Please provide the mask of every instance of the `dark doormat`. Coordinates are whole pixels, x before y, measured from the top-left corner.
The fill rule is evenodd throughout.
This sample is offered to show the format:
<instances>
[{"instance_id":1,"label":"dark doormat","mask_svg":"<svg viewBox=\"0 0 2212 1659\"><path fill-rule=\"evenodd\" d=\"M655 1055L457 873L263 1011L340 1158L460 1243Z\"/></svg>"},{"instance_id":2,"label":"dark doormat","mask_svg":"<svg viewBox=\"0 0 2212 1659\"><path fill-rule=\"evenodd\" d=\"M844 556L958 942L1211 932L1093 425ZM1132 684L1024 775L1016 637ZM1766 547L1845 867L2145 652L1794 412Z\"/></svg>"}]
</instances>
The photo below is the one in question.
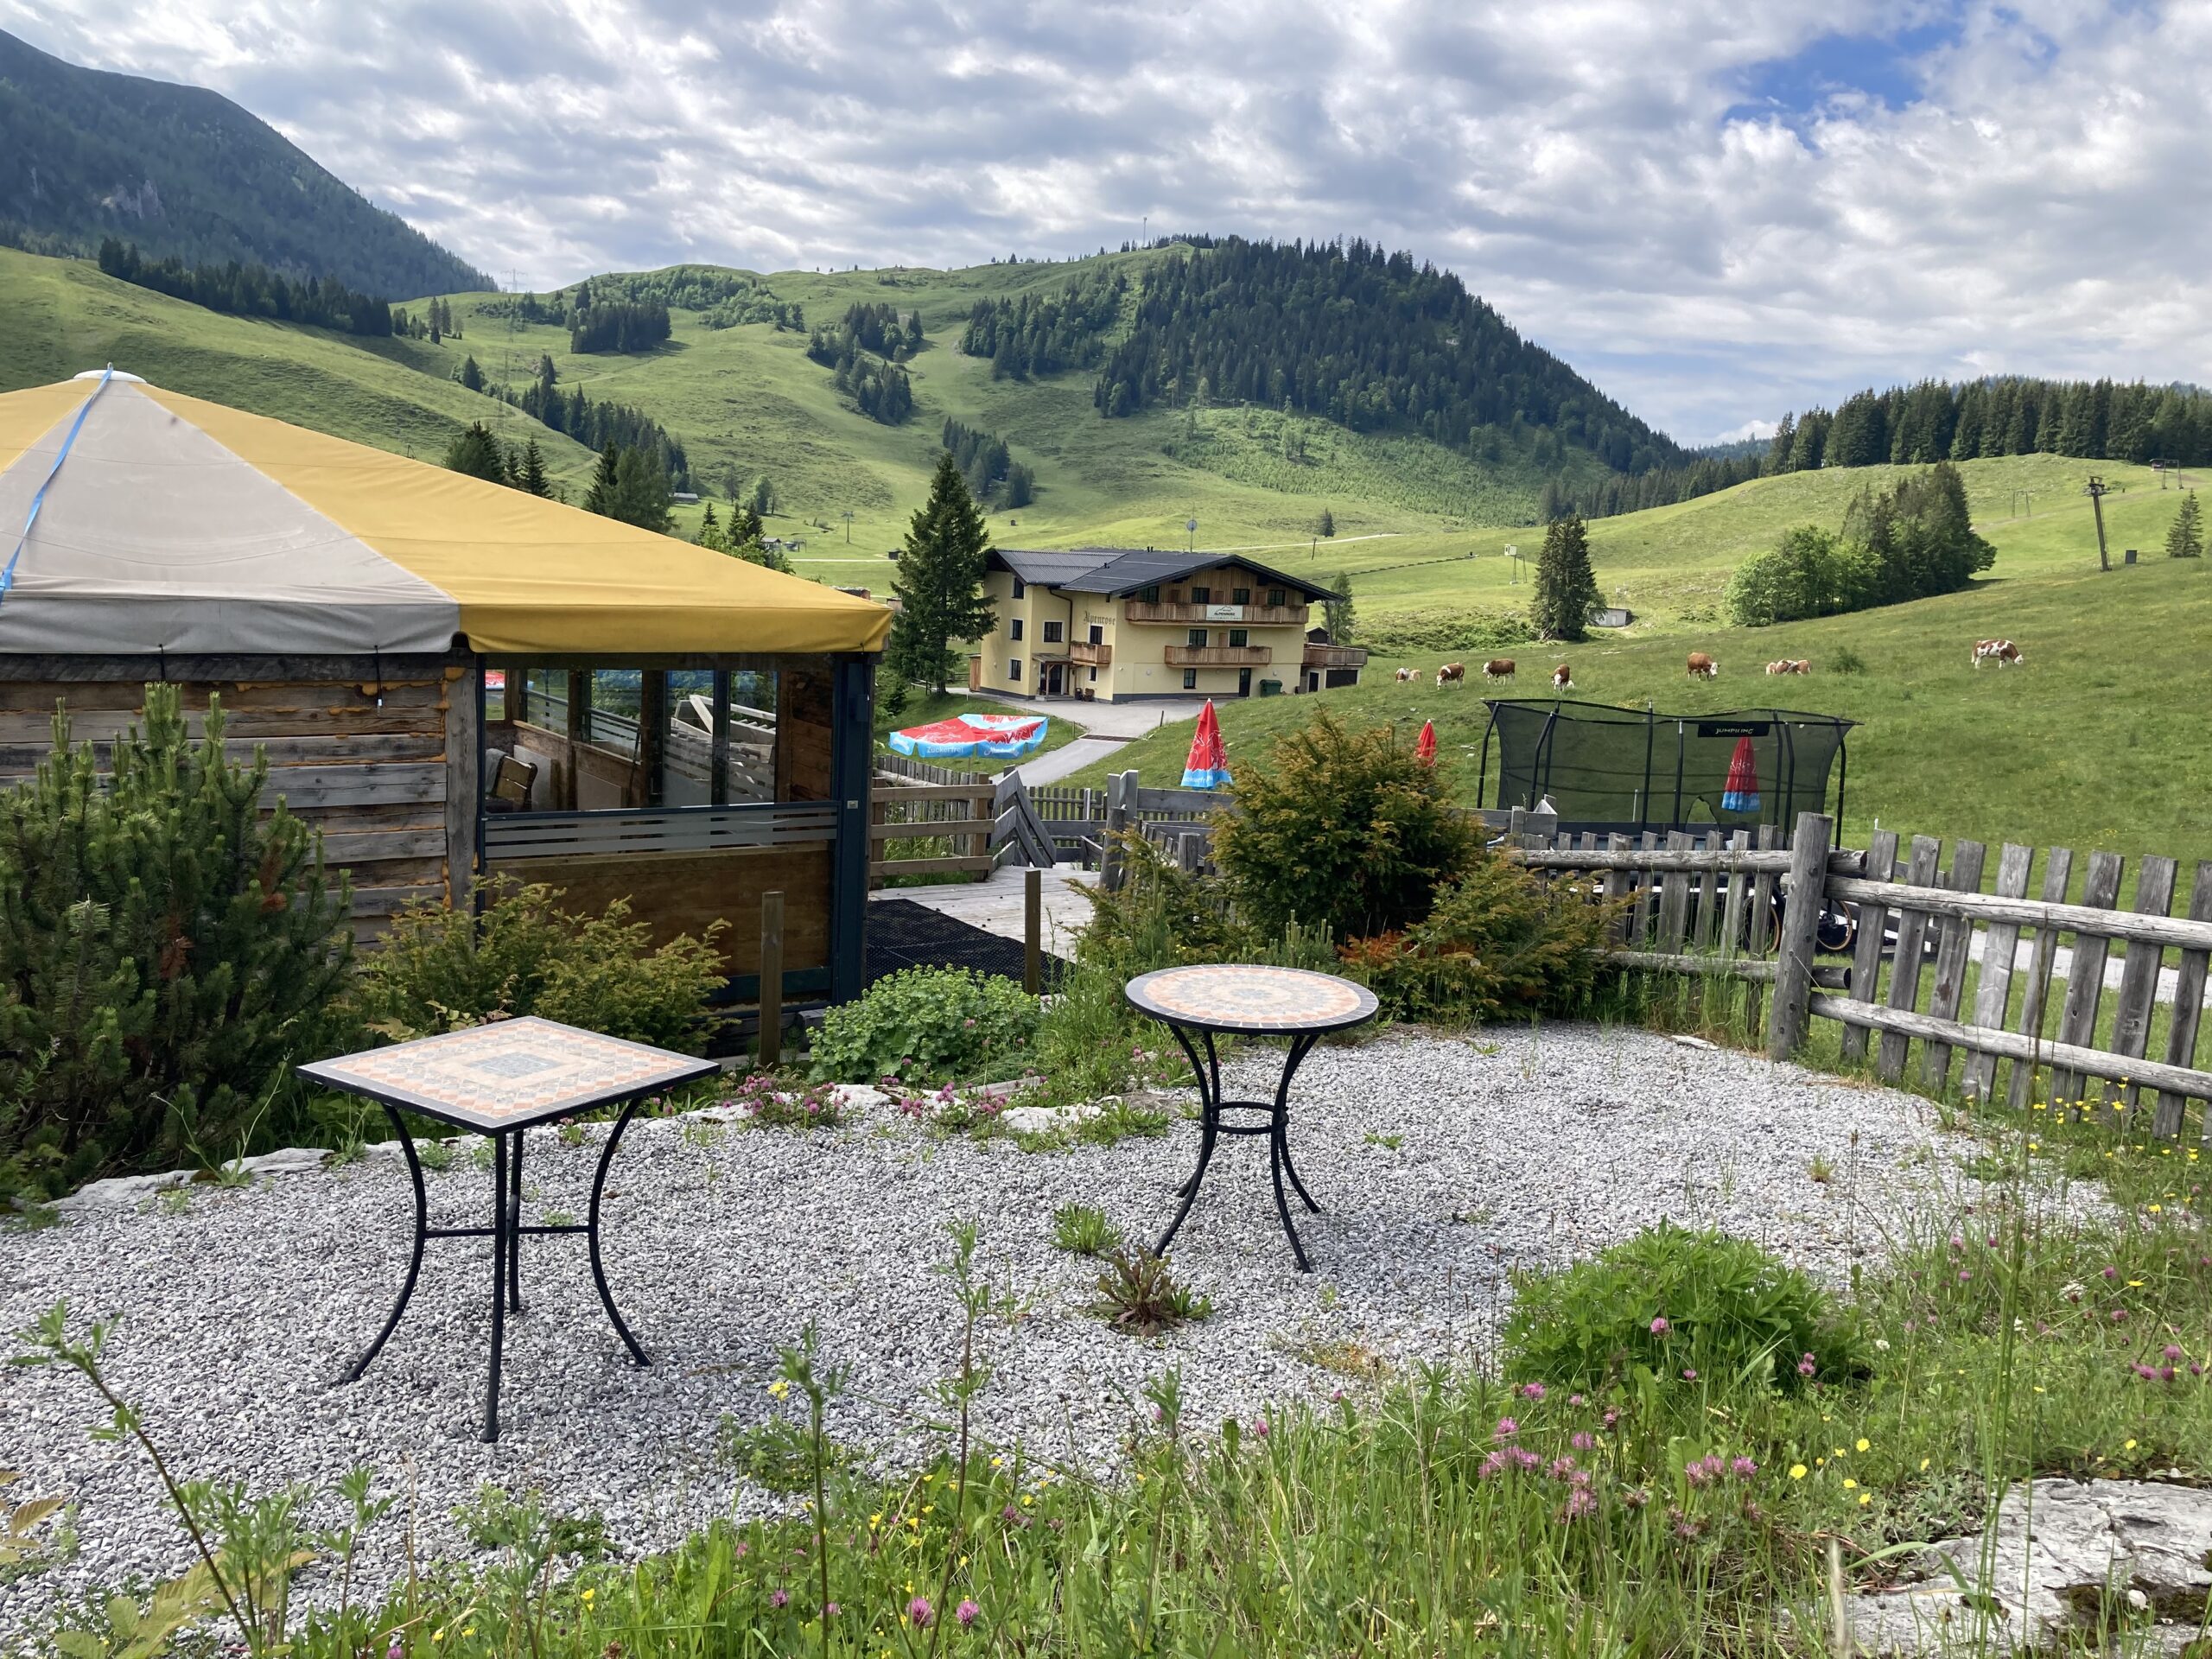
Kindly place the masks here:
<instances>
[{"instance_id":1,"label":"dark doormat","mask_svg":"<svg viewBox=\"0 0 2212 1659\"><path fill-rule=\"evenodd\" d=\"M866 906L866 975L868 984L912 966L966 967L1020 982L1024 972L1024 944L981 929L910 900L891 899L870 901ZM1047 951L1043 957L1044 976L1048 986L1065 970L1065 963Z\"/></svg>"}]
</instances>

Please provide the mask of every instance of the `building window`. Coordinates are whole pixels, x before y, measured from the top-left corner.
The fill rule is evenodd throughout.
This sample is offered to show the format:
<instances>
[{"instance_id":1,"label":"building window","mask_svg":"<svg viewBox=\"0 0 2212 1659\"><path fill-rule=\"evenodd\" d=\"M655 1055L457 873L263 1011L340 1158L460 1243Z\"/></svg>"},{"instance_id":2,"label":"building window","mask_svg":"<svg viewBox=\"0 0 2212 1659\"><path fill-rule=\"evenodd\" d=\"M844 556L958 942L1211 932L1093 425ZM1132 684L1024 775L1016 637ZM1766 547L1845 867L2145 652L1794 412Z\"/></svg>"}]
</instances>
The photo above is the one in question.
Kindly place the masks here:
<instances>
[{"instance_id":1,"label":"building window","mask_svg":"<svg viewBox=\"0 0 2212 1659\"><path fill-rule=\"evenodd\" d=\"M1205 647L1207 643L1207 630L1201 628L1187 629L1186 637L1188 645L1193 647Z\"/></svg>"},{"instance_id":2,"label":"building window","mask_svg":"<svg viewBox=\"0 0 2212 1659\"><path fill-rule=\"evenodd\" d=\"M1024 623L1022 619L1015 618L1009 620L1009 638L1013 640L1019 641L1024 638Z\"/></svg>"},{"instance_id":3,"label":"building window","mask_svg":"<svg viewBox=\"0 0 2212 1659\"><path fill-rule=\"evenodd\" d=\"M1183 671L1182 684L1184 690L1196 690L1198 682L1198 676L1196 669L1186 669Z\"/></svg>"},{"instance_id":4,"label":"building window","mask_svg":"<svg viewBox=\"0 0 2212 1659\"><path fill-rule=\"evenodd\" d=\"M1012 597L1017 601L1022 599L1026 593L1026 585L1023 579L1017 575L1014 579Z\"/></svg>"},{"instance_id":5,"label":"building window","mask_svg":"<svg viewBox=\"0 0 2212 1659\"><path fill-rule=\"evenodd\" d=\"M1248 643L1248 631L1243 629L1230 629L1228 635L1228 644L1233 647L1245 647Z\"/></svg>"},{"instance_id":6,"label":"building window","mask_svg":"<svg viewBox=\"0 0 2212 1659\"><path fill-rule=\"evenodd\" d=\"M1043 625L1043 639L1045 643L1061 643L1063 637L1063 624L1057 620L1046 620Z\"/></svg>"},{"instance_id":7,"label":"building window","mask_svg":"<svg viewBox=\"0 0 2212 1659\"><path fill-rule=\"evenodd\" d=\"M1014 683L1020 683L1022 678L1022 664L1020 658L1014 658L1008 660L1008 680Z\"/></svg>"},{"instance_id":8,"label":"building window","mask_svg":"<svg viewBox=\"0 0 2212 1659\"><path fill-rule=\"evenodd\" d=\"M1204 586L1193 586L1190 591L1190 603L1201 605L1211 603L1211 588Z\"/></svg>"},{"instance_id":9,"label":"building window","mask_svg":"<svg viewBox=\"0 0 2212 1659\"><path fill-rule=\"evenodd\" d=\"M1094 683L1097 680L1098 673L1096 667L1092 667L1088 671L1089 681Z\"/></svg>"},{"instance_id":10,"label":"building window","mask_svg":"<svg viewBox=\"0 0 2212 1659\"><path fill-rule=\"evenodd\" d=\"M1278 587L1268 589L1267 603L1271 607L1284 607L1287 600L1285 588Z\"/></svg>"},{"instance_id":11,"label":"building window","mask_svg":"<svg viewBox=\"0 0 2212 1659\"><path fill-rule=\"evenodd\" d=\"M1147 585L1140 590L1138 596L1141 602L1153 604L1160 603L1160 589L1158 584Z\"/></svg>"},{"instance_id":12,"label":"building window","mask_svg":"<svg viewBox=\"0 0 2212 1659\"><path fill-rule=\"evenodd\" d=\"M1088 626L1088 642L1094 645L1103 644L1103 626L1094 624Z\"/></svg>"},{"instance_id":13,"label":"building window","mask_svg":"<svg viewBox=\"0 0 2212 1659\"><path fill-rule=\"evenodd\" d=\"M1231 602L1240 607L1249 605L1251 599L1251 590L1248 588L1233 588Z\"/></svg>"}]
</instances>

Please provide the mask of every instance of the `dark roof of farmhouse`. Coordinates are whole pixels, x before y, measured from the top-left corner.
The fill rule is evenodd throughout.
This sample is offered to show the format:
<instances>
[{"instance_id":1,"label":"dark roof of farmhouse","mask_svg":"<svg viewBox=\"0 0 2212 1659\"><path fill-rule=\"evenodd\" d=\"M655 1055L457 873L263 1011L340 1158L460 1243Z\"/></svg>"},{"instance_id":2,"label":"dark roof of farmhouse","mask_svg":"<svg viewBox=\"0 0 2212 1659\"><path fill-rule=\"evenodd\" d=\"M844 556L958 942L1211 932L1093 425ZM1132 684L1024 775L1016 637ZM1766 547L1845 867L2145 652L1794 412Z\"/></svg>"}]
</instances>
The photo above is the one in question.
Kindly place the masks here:
<instances>
[{"instance_id":1,"label":"dark roof of farmhouse","mask_svg":"<svg viewBox=\"0 0 2212 1659\"><path fill-rule=\"evenodd\" d=\"M1229 564L1246 569L1268 582L1294 589L1312 600L1326 596L1326 588L1262 564L1234 551L1188 551L1173 550L1091 548L1073 550L993 549L992 561L1029 583L1073 592L1117 597Z\"/></svg>"}]
</instances>

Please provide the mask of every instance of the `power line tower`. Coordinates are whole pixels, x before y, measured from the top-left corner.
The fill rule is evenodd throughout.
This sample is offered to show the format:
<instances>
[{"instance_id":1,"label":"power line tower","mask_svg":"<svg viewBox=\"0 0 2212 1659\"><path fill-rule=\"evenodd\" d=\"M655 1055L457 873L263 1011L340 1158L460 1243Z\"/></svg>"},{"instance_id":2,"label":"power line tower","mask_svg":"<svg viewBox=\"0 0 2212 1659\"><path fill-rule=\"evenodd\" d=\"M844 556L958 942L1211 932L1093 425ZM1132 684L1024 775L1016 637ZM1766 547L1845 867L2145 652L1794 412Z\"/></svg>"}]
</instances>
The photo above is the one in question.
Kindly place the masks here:
<instances>
[{"instance_id":1,"label":"power line tower","mask_svg":"<svg viewBox=\"0 0 2212 1659\"><path fill-rule=\"evenodd\" d=\"M2084 492L2092 500L2099 545L2101 571L2109 571L2110 568L2104 525L2101 514L2101 499L2115 487L2107 484L2101 476L2092 474L2085 486Z\"/></svg>"}]
</instances>

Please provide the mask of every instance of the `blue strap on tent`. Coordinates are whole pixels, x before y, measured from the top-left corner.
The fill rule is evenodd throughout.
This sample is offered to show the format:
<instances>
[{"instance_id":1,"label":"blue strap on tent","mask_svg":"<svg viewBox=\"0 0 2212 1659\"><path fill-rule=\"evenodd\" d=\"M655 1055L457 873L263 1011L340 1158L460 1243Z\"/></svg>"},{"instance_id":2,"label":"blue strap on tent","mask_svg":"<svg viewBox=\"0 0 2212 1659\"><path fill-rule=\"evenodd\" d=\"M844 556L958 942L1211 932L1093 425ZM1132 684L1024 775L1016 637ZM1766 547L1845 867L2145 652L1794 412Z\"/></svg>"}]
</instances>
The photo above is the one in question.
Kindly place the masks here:
<instances>
[{"instance_id":1,"label":"blue strap on tent","mask_svg":"<svg viewBox=\"0 0 2212 1659\"><path fill-rule=\"evenodd\" d=\"M79 410L68 433L48 472L33 498L24 527L4 567L0 569L0 601L3 601L14 584L18 563L51 485L80 433L92 406L111 381L114 372L111 364L107 366L96 386Z\"/></svg>"}]
</instances>

